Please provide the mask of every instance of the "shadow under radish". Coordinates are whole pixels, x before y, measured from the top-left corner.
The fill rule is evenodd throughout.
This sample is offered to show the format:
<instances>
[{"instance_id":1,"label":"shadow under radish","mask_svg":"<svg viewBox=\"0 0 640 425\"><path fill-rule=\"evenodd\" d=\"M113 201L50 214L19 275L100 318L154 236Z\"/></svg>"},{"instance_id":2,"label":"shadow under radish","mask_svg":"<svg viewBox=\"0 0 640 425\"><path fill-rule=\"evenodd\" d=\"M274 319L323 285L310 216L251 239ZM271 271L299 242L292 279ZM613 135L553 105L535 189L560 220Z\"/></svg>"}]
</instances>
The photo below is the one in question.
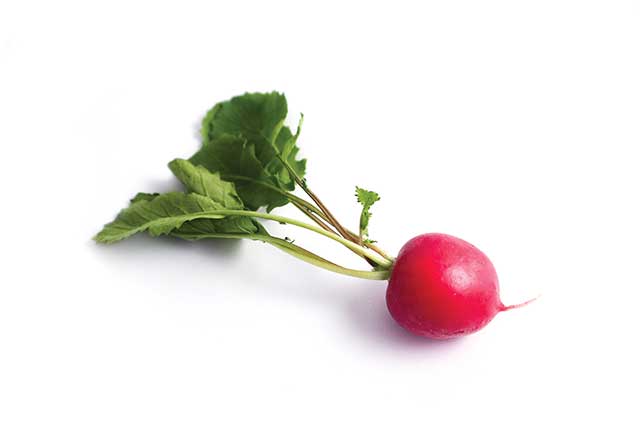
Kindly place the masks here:
<instances>
[{"instance_id":1,"label":"shadow under radish","mask_svg":"<svg viewBox=\"0 0 640 425\"><path fill-rule=\"evenodd\" d=\"M144 285L151 287L166 285L176 292L197 291L205 295L215 293L214 287L227 283L216 279L206 283L197 277L202 274L214 276L221 267L232 266L247 278L239 276L239 282L246 282L240 289L264 294L265 302L286 300L288 302L301 304L303 312L335 316L354 342L376 350L400 352L405 351L424 353L444 352L460 347L460 340L433 340L414 335L400 327L389 314L385 302L387 282L364 282L318 270L309 265L291 261L286 254L273 250L267 246L252 245L246 241L218 239L205 240L194 242L168 237L152 238L141 233L114 246L89 243L95 247L94 253L100 256L113 267L127 273L139 273ZM159 267L163 276L169 275L162 284L146 277L145 269ZM172 271L183 267L182 261L188 261L193 267L179 272ZM247 264L246 268L237 269L237 263ZM184 280L174 279L178 275L184 276ZM285 266L287 273L281 272Z\"/></svg>"},{"instance_id":2,"label":"shadow under radish","mask_svg":"<svg viewBox=\"0 0 640 425\"><path fill-rule=\"evenodd\" d=\"M412 350L427 352L442 352L460 348L462 339L439 340L431 339L413 334L399 326L393 319L388 311L385 298L387 283L379 282L377 286L374 282L371 286L363 286L351 294L351 298L346 304L346 312L350 322L356 329L353 333L362 337L363 343L387 349Z\"/></svg>"}]
</instances>

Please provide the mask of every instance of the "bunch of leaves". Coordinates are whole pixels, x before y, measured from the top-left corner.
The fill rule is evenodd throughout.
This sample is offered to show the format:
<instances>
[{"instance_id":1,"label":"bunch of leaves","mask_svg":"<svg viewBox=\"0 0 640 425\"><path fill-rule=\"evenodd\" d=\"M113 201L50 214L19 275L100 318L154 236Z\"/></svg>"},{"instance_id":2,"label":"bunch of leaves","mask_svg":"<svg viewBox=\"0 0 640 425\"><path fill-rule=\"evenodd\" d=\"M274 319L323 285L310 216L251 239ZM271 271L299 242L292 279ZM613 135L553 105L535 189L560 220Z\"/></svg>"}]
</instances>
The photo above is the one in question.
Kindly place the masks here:
<instances>
[{"instance_id":1,"label":"bunch of leaves","mask_svg":"<svg viewBox=\"0 0 640 425\"><path fill-rule=\"evenodd\" d=\"M248 93L217 104L205 116L202 123L202 145L190 159L175 159L169 163L170 170L184 186L185 192L153 193L138 193L122 211L94 237L100 243L114 243L137 233L146 232L153 236L168 235L191 240L207 238L252 239L266 242L298 258L320 267L347 275L376 279L387 278L393 260L376 247L367 239L371 205L379 199L376 193L357 188L358 201L364 206L361 214L359 236L342 226L313 192L308 188L304 179L306 160L298 158L299 149L297 145L302 121L301 115L295 134L285 124L287 113L287 99L279 92L265 93ZM290 239L270 236L257 218L292 224L325 236L343 245L366 260L374 269L370 271L348 269L331 262L294 244ZM270 211L290 202L315 222L316 226L286 217L272 215ZM316 205L291 194L297 185L302 188ZM266 212L256 211L264 207Z\"/></svg>"},{"instance_id":2,"label":"bunch of leaves","mask_svg":"<svg viewBox=\"0 0 640 425\"><path fill-rule=\"evenodd\" d=\"M114 221L106 225L96 238L99 242L112 243L146 230L153 236L168 234L187 239L231 235L266 234L266 230L252 218L241 216L228 216L217 212L233 210L256 210L263 206L269 211L289 202L288 192L294 190L295 184L292 172L301 177L305 174L306 159L297 159L299 149L296 145L300 130L300 124L295 134L284 124L287 114L287 104L285 96L276 92L266 93L249 93L215 105L206 115L202 123L202 147L189 160L177 159L169 163L169 168L186 188L186 193L175 192L162 194L140 193L133 198L129 207L121 211Z\"/></svg>"},{"instance_id":3,"label":"bunch of leaves","mask_svg":"<svg viewBox=\"0 0 640 425\"><path fill-rule=\"evenodd\" d=\"M223 179L235 183L237 191L247 208L254 210L265 206L268 211L288 203L286 192L295 190L295 183L292 173L302 178L306 168L306 159L297 159L299 149L296 144L300 131L300 123L295 134L284 124L287 114L287 104L285 96L276 92L270 93L249 93L215 105L206 115L202 124L202 148L189 160L194 164L203 166L210 171L219 173Z\"/></svg>"},{"instance_id":4,"label":"bunch of leaves","mask_svg":"<svg viewBox=\"0 0 640 425\"><path fill-rule=\"evenodd\" d=\"M265 232L263 227L252 218L241 216L228 216L225 211L243 209L243 204L232 183L223 181L218 175L210 172L203 167L195 166L187 161L178 159L171 162L169 167L185 186L188 192L171 192L163 194L138 193L131 201L130 206L120 212L114 221L106 225L96 236L97 241L105 243L116 242L140 232L148 231L153 237L168 234L186 239L195 239L232 234L239 235Z\"/></svg>"}]
</instances>

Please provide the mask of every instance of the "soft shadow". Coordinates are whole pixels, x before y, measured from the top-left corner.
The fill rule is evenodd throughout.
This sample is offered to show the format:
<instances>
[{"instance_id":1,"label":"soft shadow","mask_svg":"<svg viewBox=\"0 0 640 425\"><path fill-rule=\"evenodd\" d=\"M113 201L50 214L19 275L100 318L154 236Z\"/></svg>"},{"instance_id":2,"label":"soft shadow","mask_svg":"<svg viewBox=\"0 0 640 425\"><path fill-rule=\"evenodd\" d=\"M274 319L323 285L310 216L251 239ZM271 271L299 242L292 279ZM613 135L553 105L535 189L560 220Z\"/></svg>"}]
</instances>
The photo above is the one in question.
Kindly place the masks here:
<instances>
[{"instance_id":1,"label":"soft shadow","mask_svg":"<svg viewBox=\"0 0 640 425\"><path fill-rule=\"evenodd\" d=\"M180 261L184 259L205 259L205 263L199 263L199 272L203 273L210 269L212 276L227 263L231 263L236 272L247 277L238 276L246 283L242 287L279 299L290 299L294 303L314 304L324 308L329 305L339 305L348 293L332 273L321 271L319 272L312 266L294 261L287 255L264 244L238 240L220 239L209 239L197 241L189 241L165 236L153 238L145 234L139 234L113 245L98 244L93 241L86 242L94 255L99 255L104 262L110 263L112 267L121 267L125 265L152 265L170 258ZM176 284L176 288L185 289L184 281ZM246 264L246 267L237 268L238 263Z\"/></svg>"},{"instance_id":2,"label":"soft shadow","mask_svg":"<svg viewBox=\"0 0 640 425\"><path fill-rule=\"evenodd\" d=\"M86 242L92 246L92 251L119 268L123 263L140 264L151 264L155 261L161 261L169 255L173 256L176 250L188 251L187 255L204 257L214 260L206 263L204 267L211 267L213 273L221 262L238 260L250 263L247 274L254 277L244 287L264 294L266 298L284 299L322 310L337 309L338 317L350 331L348 335L358 342L378 350L399 352L415 352L422 356L426 353L434 354L448 352L461 346L461 339L441 341L428 339L411 334L400 327L389 315L385 301L386 284L382 282L355 282L351 279L316 270L307 264L287 263L288 257L281 253L272 253L267 246L260 257L273 255L273 261L258 261L251 251L241 253L242 241L216 239L194 242L168 237L152 238L146 235L136 235L114 246L97 244L91 240ZM184 291L185 284L181 282L175 286ZM286 262L287 272L281 272Z\"/></svg>"},{"instance_id":3,"label":"soft shadow","mask_svg":"<svg viewBox=\"0 0 640 425\"><path fill-rule=\"evenodd\" d=\"M241 246L241 240L217 239L208 239L195 242L171 237L161 237L153 238L145 234L138 234L118 243L117 246L99 244L92 241L86 241L95 251L110 259L125 258L132 259L150 254L157 255L157 251L166 251L175 249L196 251L206 255L212 255L218 258L225 258L235 256L238 252Z\"/></svg>"},{"instance_id":4,"label":"soft shadow","mask_svg":"<svg viewBox=\"0 0 640 425\"><path fill-rule=\"evenodd\" d=\"M351 298L347 304L347 312L351 323L356 329L355 334L362 336L364 342L387 349L394 348L434 352L442 352L460 347L461 339L443 340L437 340L421 337L413 334L400 327L393 319L388 312L385 299L386 285L382 285L374 287L363 287L353 293Z\"/></svg>"},{"instance_id":5,"label":"soft shadow","mask_svg":"<svg viewBox=\"0 0 640 425\"><path fill-rule=\"evenodd\" d=\"M198 121L194 122L192 126L193 135L196 140L200 142L202 139L202 121L206 115L207 114L203 114Z\"/></svg>"},{"instance_id":6,"label":"soft shadow","mask_svg":"<svg viewBox=\"0 0 640 425\"><path fill-rule=\"evenodd\" d=\"M241 255L246 255L245 261L251 262L251 280L247 282L247 286L251 286L252 291L262 293L265 297L280 300L284 299L289 302L323 310L340 305L348 293L345 289L344 281L348 279L297 261L286 254L274 250L267 245L258 251L249 251ZM255 252L256 256L250 255Z\"/></svg>"},{"instance_id":7,"label":"soft shadow","mask_svg":"<svg viewBox=\"0 0 640 425\"><path fill-rule=\"evenodd\" d=\"M144 187L146 192L151 193L162 193L179 191L181 192L185 190L183 185L174 177L169 177L162 179L146 179L141 187Z\"/></svg>"}]
</instances>

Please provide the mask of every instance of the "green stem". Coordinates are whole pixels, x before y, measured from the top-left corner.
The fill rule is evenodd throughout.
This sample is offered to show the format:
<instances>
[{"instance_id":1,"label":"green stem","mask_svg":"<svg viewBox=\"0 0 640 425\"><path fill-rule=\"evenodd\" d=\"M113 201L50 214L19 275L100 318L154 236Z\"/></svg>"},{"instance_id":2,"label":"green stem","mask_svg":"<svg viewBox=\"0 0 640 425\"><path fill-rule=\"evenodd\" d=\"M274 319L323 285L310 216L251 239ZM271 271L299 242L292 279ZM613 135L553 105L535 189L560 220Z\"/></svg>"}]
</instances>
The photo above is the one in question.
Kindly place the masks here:
<instances>
[{"instance_id":1,"label":"green stem","mask_svg":"<svg viewBox=\"0 0 640 425\"><path fill-rule=\"evenodd\" d=\"M319 261L318 260L308 256L302 255L298 252L279 245L274 245L278 248L288 253L293 256L318 267L341 274L365 279L376 280L388 280L390 275L390 270L372 271L365 271L350 269L341 266L333 265L329 262L327 263Z\"/></svg>"},{"instance_id":2,"label":"green stem","mask_svg":"<svg viewBox=\"0 0 640 425\"><path fill-rule=\"evenodd\" d=\"M293 205L309 218L321 227L326 230L337 234L332 228L319 217L315 215L305 207L294 202Z\"/></svg>"},{"instance_id":3,"label":"green stem","mask_svg":"<svg viewBox=\"0 0 640 425\"><path fill-rule=\"evenodd\" d=\"M218 219L227 216L244 216L256 218L260 218L294 225L309 230L327 237L345 246L353 251L366 257L373 261L379 266L388 269L392 266L393 262L374 253L365 248L334 233L307 223L286 217L253 211L239 210L216 210L215 212L194 214L191 219L200 218L211 218Z\"/></svg>"},{"instance_id":4,"label":"green stem","mask_svg":"<svg viewBox=\"0 0 640 425\"><path fill-rule=\"evenodd\" d=\"M296 199L301 199L291 194L291 202L302 212L315 222L326 230L333 231L325 222L330 223L329 219L321 211L316 208L312 210L306 208L306 205L301 205L296 202ZM395 259L394 257L388 254L376 245L370 242L362 241L364 246L376 252L383 257L393 262ZM359 237L355 233L348 229L345 230L353 237Z\"/></svg>"},{"instance_id":5,"label":"green stem","mask_svg":"<svg viewBox=\"0 0 640 425\"><path fill-rule=\"evenodd\" d=\"M257 184L274 191L286 197L295 204L299 204L319 215L322 216L323 214L321 210L311 203L287 191L272 185L268 183L253 179L248 177L236 175L226 175L225 177L231 180L236 180L247 181L252 183Z\"/></svg>"},{"instance_id":6,"label":"green stem","mask_svg":"<svg viewBox=\"0 0 640 425\"><path fill-rule=\"evenodd\" d=\"M302 178L300 178L290 165L278 154L277 157L289 173L291 178L296 182L315 203L323 213L329 223L330 222L342 237L346 239L352 239L352 243L357 241L357 239L352 237L320 200L310 189Z\"/></svg>"},{"instance_id":7,"label":"green stem","mask_svg":"<svg viewBox=\"0 0 640 425\"><path fill-rule=\"evenodd\" d=\"M282 216L252 211L234 210L218 210L214 214L229 216L235 215L240 216L246 216L265 219L294 225L320 234L340 243L355 252L368 258L380 266L388 269L392 266L393 262L376 254L361 246L334 233L301 221Z\"/></svg>"},{"instance_id":8,"label":"green stem","mask_svg":"<svg viewBox=\"0 0 640 425\"><path fill-rule=\"evenodd\" d=\"M376 252L383 257L391 261L395 261L395 257L392 256L388 254L376 245L370 242L363 241L364 245L364 246ZM356 236L354 232L347 230L352 236Z\"/></svg>"},{"instance_id":9,"label":"green stem","mask_svg":"<svg viewBox=\"0 0 640 425\"><path fill-rule=\"evenodd\" d=\"M279 188L268 183L253 179L248 177L236 175L228 175L227 177L232 180L239 180L246 181L257 184L274 191L286 197L298 208L304 213L309 216L308 212L315 214L326 222L332 224L330 219L325 214L322 210L313 204L285 190ZM393 262L394 258L386 253L374 244L365 241L364 245L368 248L376 252L388 260ZM345 229L352 238L357 238L358 236L353 232L347 229Z\"/></svg>"},{"instance_id":10,"label":"green stem","mask_svg":"<svg viewBox=\"0 0 640 425\"><path fill-rule=\"evenodd\" d=\"M375 271L355 270L338 265L316 254L283 239L261 234L206 234L202 235L198 234L175 234L178 236L190 239L222 238L225 239L248 239L262 241L268 243L277 248L303 261L329 271L344 275L372 280L388 280L390 274L389 270Z\"/></svg>"}]
</instances>

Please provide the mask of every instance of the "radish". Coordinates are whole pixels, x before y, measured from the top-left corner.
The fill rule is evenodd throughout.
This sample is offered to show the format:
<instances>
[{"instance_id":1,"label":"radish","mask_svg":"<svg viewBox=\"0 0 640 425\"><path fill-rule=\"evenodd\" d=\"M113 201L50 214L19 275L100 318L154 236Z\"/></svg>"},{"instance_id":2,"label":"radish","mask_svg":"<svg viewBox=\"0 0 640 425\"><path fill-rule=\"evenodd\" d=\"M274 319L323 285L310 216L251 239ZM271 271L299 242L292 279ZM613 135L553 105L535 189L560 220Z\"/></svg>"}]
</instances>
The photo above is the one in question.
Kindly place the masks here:
<instances>
[{"instance_id":1,"label":"radish","mask_svg":"<svg viewBox=\"0 0 640 425\"><path fill-rule=\"evenodd\" d=\"M493 265L484 253L470 243L452 236L438 233L430 233L418 236L412 239L403 246L393 266L386 294L387 307L391 315L402 327L418 335L436 339L447 339L476 332L488 324L499 312L522 306L528 303L510 306L506 306L500 301L498 278Z\"/></svg>"},{"instance_id":2,"label":"radish","mask_svg":"<svg viewBox=\"0 0 640 425\"><path fill-rule=\"evenodd\" d=\"M487 257L473 245L451 236L435 233L418 236L407 243L396 258L388 254L369 238L369 224L372 205L381 199L376 192L356 187L356 197L361 206L358 231L348 230L311 189L305 177L306 159L299 159L297 142L302 122L302 115L295 132L285 125L287 106L284 94L273 93L248 93L217 104L205 115L202 124L202 146L190 159L174 159L169 164L170 170L185 187L185 191L162 193L138 193L127 208L121 211L113 222L107 224L94 238L100 243L115 243L142 231L154 236L168 235L192 241L211 238L224 239L245 239L263 242L299 259L324 269L345 275L372 280L389 280L386 298L390 314L401 326L414 333L430 338L445 339L472 333L486 326L497 313L526 304L505 307L500 300L497 273ZM290 238L272 235L258 220L264 220L296 226L326 237L344 246L370 265L368 270L352 269L335 263L294 243ZM292 205L309 220L305 221L270 213L274 209L288 204ZM305 193L306 199L292 193L297 187Z\"/></svg>"}]
</instances>

